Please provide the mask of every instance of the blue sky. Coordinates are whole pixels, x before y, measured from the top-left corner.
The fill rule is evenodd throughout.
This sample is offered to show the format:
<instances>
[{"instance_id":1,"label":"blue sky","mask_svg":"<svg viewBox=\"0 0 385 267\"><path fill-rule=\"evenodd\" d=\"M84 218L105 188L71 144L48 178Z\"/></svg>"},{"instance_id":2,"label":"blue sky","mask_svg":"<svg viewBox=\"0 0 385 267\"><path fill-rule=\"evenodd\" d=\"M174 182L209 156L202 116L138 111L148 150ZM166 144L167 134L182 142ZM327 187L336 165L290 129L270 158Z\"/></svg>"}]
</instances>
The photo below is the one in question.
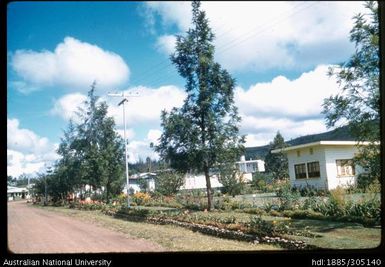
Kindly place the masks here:
<instances>
[{"instance_id":1,"label":"blue sky","mask_svg":"<svg viewBox=\"0 0 385 267\"><path fill-rule=\"evenodd\" d=\"M130 161L157 156L148 146L160 136L160 110L182 105L185 94L183 89L184 83L168 59L173 50L176 34L183 34L189 29L191 18L191 2L12 2L7 6L7 160L8 174L17 176L24 173L33 175L58 158L55 150L70 118L76 119L73 113L85 98L92 81L97 80L97 93L109 106L109 115L115 118L118 133L123 134L122 108L117 106L119 99L106 96L111 91L138 92L140 97L131 98L127 110L127 119ZM202 7L206 12L215 35L215 59L230 72L237 82L235 90L235 102L242 118L241 133L247 135L247 146L265 145L273 139L278 129L287 140L303 135L326 131L323 117L320 113L323 99L339 90L335 80L326 76L328 66L347 60L354 50L353 44L349 42L349 32L353 24L352 18L356 13L365 11L362 2L227 2L203 2Z\"/></svg>"}]
</instances>

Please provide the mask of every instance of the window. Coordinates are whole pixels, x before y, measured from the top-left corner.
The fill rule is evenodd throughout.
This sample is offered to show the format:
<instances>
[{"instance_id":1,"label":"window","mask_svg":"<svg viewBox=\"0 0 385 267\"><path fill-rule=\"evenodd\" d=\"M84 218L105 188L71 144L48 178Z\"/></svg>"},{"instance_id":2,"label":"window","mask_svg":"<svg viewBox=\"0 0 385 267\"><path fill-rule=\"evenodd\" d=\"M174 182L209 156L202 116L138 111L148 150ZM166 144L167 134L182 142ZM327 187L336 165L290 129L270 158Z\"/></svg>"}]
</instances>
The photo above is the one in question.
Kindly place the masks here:
<instances>
[{"instance_id":1,"label":"window","mask_svg":"<svg viewBox=\"0 0 385 267\"><path fill-rule=\"evenodd\" d=\"M318 161L316 162L311 162L307 163L308 177L309 178L316 178L320 177L320 166Z\"/></svg>"},{"instance_id":2,"label":"window","mask_svg":"<svg viewBox=\"0 0 385 267\"><path fill-rule=\"evenodd\" d=\"M310 155L313 155L314 152L312 147L311 149L310 147L309 151Z\"/></svg>"},{"instance_id":3,"label":"window","mask_svg":"<svg viewBox=\"0 0 385 267\"><path fill-rule=\"evenodd\" d=\"M352 176L356 175L355 174L355 168L352 159L344 159L342 160L336 160L337 172L337 177Z\"/></svg>"},{"instance_id":4,"label":"window","mask_svg":"<svg viewBox=\"0 0 385 267\"><path fill-rule=\"evenodd\" d=\"M247 163L246 168L247 172L249 173L253 173L257 171L257 163L255 162L251 163Z\"/></svg>"},{"instance_id":5,"label":"window","mask_svg":"<svg viewBox=\"0 0 385 267\"><path fill-rule=\"evenodd\" d=\"M297 153L297 157L300 157L301 155L300 150L297 150L296 153Z\"/></svg>"},{"instance_id":6,"label":"window","mask_svg":"<svg viewBox=\"0 0 385 267\"><path fill-rule=\"evenodd\" d=\"M306 179L307 177L306 168L306 164L296 164L298 165L294 165L295 173L296 180L297 179Z\"/></svg>"}]
</instances>

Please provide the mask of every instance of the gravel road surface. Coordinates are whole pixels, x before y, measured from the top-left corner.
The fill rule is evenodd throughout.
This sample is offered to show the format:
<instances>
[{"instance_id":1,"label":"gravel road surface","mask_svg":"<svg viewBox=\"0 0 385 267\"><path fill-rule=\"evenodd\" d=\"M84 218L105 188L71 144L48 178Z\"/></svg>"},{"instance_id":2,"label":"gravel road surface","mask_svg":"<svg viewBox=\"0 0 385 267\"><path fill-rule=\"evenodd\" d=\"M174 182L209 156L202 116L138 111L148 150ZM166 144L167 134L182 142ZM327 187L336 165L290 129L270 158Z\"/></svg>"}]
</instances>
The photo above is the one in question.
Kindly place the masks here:
<instances>
[{"instance_id":1,"label":"gravel road surface","mask_svg":"<svg viewBox=\"0 0 385 267\"><path fill-rule=\"evenodd\" d=\"M41 209L32 207L24 201L18 201L14 202L8 202L8 248L12 253L91 253L114 252L152 252L165 251L159 245L146 240L136 238L120 233L73 218L65 216Z\"/></svg>"}]
</instances>

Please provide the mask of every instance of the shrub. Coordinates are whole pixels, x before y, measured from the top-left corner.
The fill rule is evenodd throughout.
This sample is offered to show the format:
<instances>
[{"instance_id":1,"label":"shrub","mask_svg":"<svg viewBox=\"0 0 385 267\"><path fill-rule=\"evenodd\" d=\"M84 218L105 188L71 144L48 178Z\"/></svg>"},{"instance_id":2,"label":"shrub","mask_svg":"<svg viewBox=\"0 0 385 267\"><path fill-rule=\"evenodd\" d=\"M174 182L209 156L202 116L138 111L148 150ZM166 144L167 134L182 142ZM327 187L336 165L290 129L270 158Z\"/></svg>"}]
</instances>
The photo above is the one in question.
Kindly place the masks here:
<instances>
[{"instance_id":1,"label":"shrub","mask_svg":"<svg viewBox=\"0 0 385 267\"><path fill-rule=\"evenodd\" d=\"M263 205L263 210L266 210L264 211L269 212L273 210L278 210L280 207L277 203L273 202L265 202Z\"/></svg>"},{"instance_id":2,"label":"shrub","mask_svg":"<svg viewBox=\"0 0 385 267\"><path fill-rule=\"evenodd\" d=\"M248 224L250 232L257 235L262 236L268 235L269 236L274 236L284 234L289 232L289 227L286 223L285 221L271 221L273 222L263 220L260 216L252 216Z\"/></svg>"},{"instance_id":3,"label":"shrub","mask_svg":"<svg viewBox=\"0 0 385 267\"><path fill-rule=\"evenodd\" d=\"M381 205L380 201L374 198L373 198L366 201L361 202L350 205L350 207L347 211L347 214L350 216L363 217L377 220L378 222L380 221L381 213Z\"/></svg>"},{"instance_id":4,"label":"shrub","mask_svg":"<svg viewBox=\"0 0 385 267\"><path fill-rule=\"evenodd\" d=\"M337 205L341 207L343 207L345 204L345 198L346 194L345 189L339 186L336 189L330 190L330 201L334 202Z\"/></svg>"},{"instance_id":5,"label":"shrub","mask_svg":"<svg viewBox=\"0 0 385 267\"><path fill-rule=\"evenodd\" d=\"M306 198L302 205L301 209L305 210L310 209L314 209L314 206L315 208L318 202L318 200L315 196L311 196L307 198Z\"/></svg>"},{"instance_id":6,"label":"shrub","mask_svg":"<svg viewBox=\"0 0 385 267\"><path fill-rule=\"evenodd\" d=\"M299 205L300 194L298 192L294 191L291 190L290 184L285 184L285 186L283 186L277 190L276 194L279 200L280 208L278 209L282 210L293 209L294 207Z\"/></svg>"},{"instance_id":7,"label":"shrub","mask_svg":"<svg viewBox=\"0 0 385 267\"><path fill-rule=\"evenodd\" d=\"M271 235L273 231L273 227L272 224L264 220L259 216L252 216L250 219L249 226L251 231L256 234L259 235Z\"/></svg>"},{"instance_id":8,"label":"shrub","mask_svg":"<svg viewBox=\"0 0 385 267\"><path fill-rule=\"evenodd\" d=\"M148 193L136 192L131 198L131 200L132 202L137 204L138 205L145 205L151 198L151 197Z\"/></svg>"},{"instance_id":9,"label":"shrub","mask_svg":"<svg viewBox=\"0 0 385 267\"><path fill-rule=\"evenodd\" d=\"M118 195L116 199L116 201L120 204L127 203L127 194L122 193Z\"/></svg>"},{"instance_id":10,"label":"shrub","mask_svg":"<svg viewBox=\"0 0 385 267\"><path fill-rule=\"evenodd\" d=\"M272 188L271 184L273 180L271 174L256 172L257 173L253 173L252 178L251 186L258 190L262 192L270 192L270 191Z\"/></svg>"},{"instance_id":11,"label":"shrub","mask_svg":"<svg viewBox=\"0 0 385 267\"><path fill-rule=\"evenodd\" d=\"M163 195L167 195L167 196L176 194L179 188L183 185L184 181L184 175L181 173L174 171L169 171L167 172L163 172L158 174L155 181L155 188L156 192L158 192Z\"/></svg>"},{"instance_id":12,"label":"shrub","mask_svg":"<svg viewBox=\"0 0 385 267\"><path fill-rule=\"evenodd\" d=\"M311 185L306 185L308 186L298 187L300 188L296 187L292 190L298 191L301 196L304 197L322 196L325 196L329 194L328 191L327 191L323 189L319 189Z\"/></svg>"},{"instance_id":13,"label":"shrub","mask_svg":"<svg viewBox=\"0 0 385 267\"><path fill-rule=\"evenodd\" d=\"M177 202L175 197L171 196L154 195L145 205L148 206L157 206L166 207L179 208L183 208L183 205Z\"/></svg>"},{"instance_id":14,"label":"shrub","mask_svg":"<svg viewBox=\"0 0 385 267\"><path fill-rule=\"evenodd\" d=\"M294 211L283 211L282 214L283 216L292 218L301 219L314 219L318 220L326 218L320 213L312 210L296 210Z\"/></svg>"},{"instance_id":15,"label":"shrub","mask_svg":"<svg viewBox=\"0 0 385 267\"><path fill-rule=\"evenodd\" d=\"M207 209L207 202L204 196L198 196L204 194L200 191L187 191L182 193L181 193L176 196L176 201L185 208L187 209L196 210L202 210Z\"/></svg>"},{"instance_id":16,"label":"shrub","mask_svg":"<svg viewBox=\"0 0 385 267\"><path fill-rule=\"evenodd\" d=\"M255 188L254 190L252 186L250 185L252 184L244 184L244 185L241 192L242 196L244 194L251 194L255 192Z\"/></svg>"},{"instance_id":17,"label":"shrub","mask_svg":"<svg viewBox=\"0 0 385 267\"><path fill-rule=\"evenodd\" d=\"M224 186L221 188L221 192L225 194L229 194L233 196L241 194L244 188L245 183L242 179L242 174L238 172L237 168L231 164L224 164L219 167L219 176L218 178L219 182Z\"/></svg>"}]
</instances>

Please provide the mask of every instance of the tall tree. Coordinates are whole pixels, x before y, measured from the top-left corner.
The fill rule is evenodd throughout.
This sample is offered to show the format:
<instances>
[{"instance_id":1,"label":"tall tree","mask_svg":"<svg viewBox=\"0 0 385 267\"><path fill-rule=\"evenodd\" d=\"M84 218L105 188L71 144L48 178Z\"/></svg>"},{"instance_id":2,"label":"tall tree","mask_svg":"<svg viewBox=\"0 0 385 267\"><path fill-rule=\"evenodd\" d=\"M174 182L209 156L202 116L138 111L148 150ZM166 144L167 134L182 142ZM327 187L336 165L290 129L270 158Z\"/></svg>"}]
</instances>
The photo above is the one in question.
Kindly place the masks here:
<instances>
[{"instance_id":1,"label":"tall tree","mask_svg":"<svg viewBox=\"0 0 385 267\"><path fill-rule=\"evenodd\" d=\"M359 182L365 179L364 185L380 178L380 147L378 143L380 139L380 129L379 122L380 118L379 65L379 25L378 6L375 1L367 1L364 5L368 12L365 15L360 13L353 17L354 21L354 25L350 33L350 41L355 43L355 52L348 61L344 63L329 69L329 76L335 76L342 90L339 93L324 100L323 108L323 112L326 116L326 122L328 127L332 127L343 121L348 123L350 131L357 141L361 142L366 141L370 141L370 146L359 146L360 153L355 159L358 164L368 169L370 174L359 177Z\"/></svg>"},{"instance_id":2,"label":"tall tree","mask_svg":"<svg viewBox=\"0 0 385 267\"><path fill-rule=\"evenodd\" d=\"M288 177L288 161L287 156L283 153L282 152L273 154L271 150L277 149L284 148L288 146L285 142L283 137L282 136L279 131L278 131L275 137L274 138L273 142L270 142L269 147L269 151L266 156L265 158L266 172L268 172L272 174L274 179L284 179Z\"/></svg>"},{"instance_id":3,"label":"tall tree","mask_svg":"<svg viewBox=\"0 0 385 267\"><path fill-rule=\"evenodd\" d=\"M85 109L80 109L78 113L82 119L82 123L78 125L77 130L78 133L77 148L82 156L82 162L80 174L82 175L82 179L89 184L95 189L99 189L103 187L105 191L106 202L108 203L112 194L116 194L121 191L123 183L124 151L124 142L114 130L115 124L113 118L107 116L108 105L104 102L98 102L98 98L95 94L95 83L93 83L88 94L88 98L85 102Z\"/></svg>"},{"instance_id":4,"label":"tall tree","mask_svg":"<svg viewBox=\"0 0 385 267\"><path fill-rule=\"evenodd\" d=\"M72 120L70 120L67 130L64 131L64 137L61 138L61 142L58 147L57 152L61 157L57 163L55 167L55 174L57 178L61 180L62 185L61 189L64 191L60 192L65 196L69 193L71 193L82 184L82 181L78 178L83 176L80 173L80 168L82 160L81 156L77 147L77 136L76 127Z\"/></svg>"},{"instance_id":5,"label":"tall tree","mask_svg":"<svg viewBox=\"0 0 385 267\"><path fill-rule=\"evenodd\" d=\"M214 35L210 28L204 11L200 10L200 2L195 0L192 4L192 27L187 32L187 36L177 36L175 53L171 56L171 60L177 68L179 73L186 81L186 88L187 96L181 109L174 108L168 113L163 111L161 117L163 132L160 139L160 144L155 148L166 161L170 162L171 167L183 172L191 171L204 173L206 182L208 205L209 210L213 207L210 177L210 169L219 164L222 154L230 153L235 156L231 159L234 163L242 153L244 141L244 137L239 136L238 125L240 121L234 102L233 90L235 81L226 70L222 69L220 65L214 61Z\"/></svg>"}]
</instances>

